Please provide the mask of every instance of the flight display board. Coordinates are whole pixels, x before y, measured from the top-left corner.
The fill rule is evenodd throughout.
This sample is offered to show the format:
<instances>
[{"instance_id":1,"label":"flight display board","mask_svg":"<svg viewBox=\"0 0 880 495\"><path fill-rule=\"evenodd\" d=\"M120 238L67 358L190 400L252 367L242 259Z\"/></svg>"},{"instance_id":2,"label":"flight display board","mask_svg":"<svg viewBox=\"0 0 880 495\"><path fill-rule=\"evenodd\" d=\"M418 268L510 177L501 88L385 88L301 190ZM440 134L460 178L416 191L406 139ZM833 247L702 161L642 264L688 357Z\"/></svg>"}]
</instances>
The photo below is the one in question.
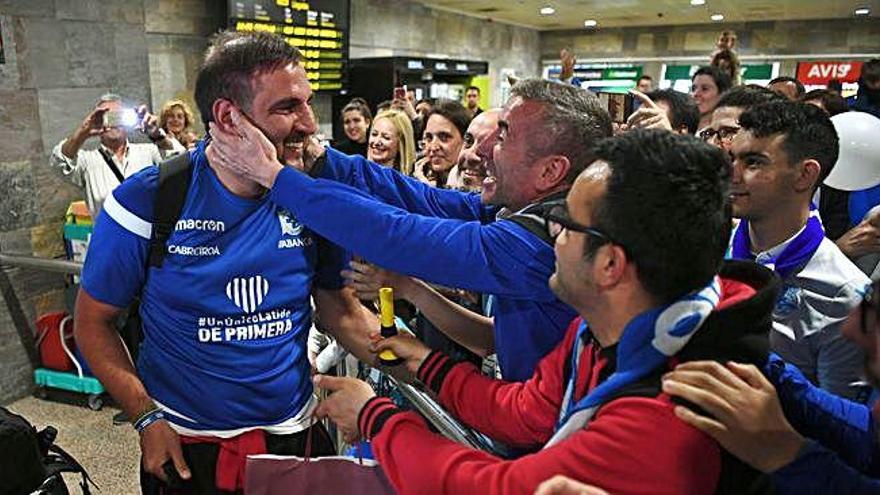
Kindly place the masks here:
<instances>
[{"instance_id":1,"label":"flight display board","mask_svg":"<svg viewBox=\"0 0 880 495\"><path fill-rule=\"evenodd\" d=\"M303 64L313 91L334 93L346 88L348 84L350 0L313 0L309 1L279 0L228 0L228 13L229 27L238 32L268 32L284 36L290 44L300 50L304 56Z\"/></svg>"}]
</instances>

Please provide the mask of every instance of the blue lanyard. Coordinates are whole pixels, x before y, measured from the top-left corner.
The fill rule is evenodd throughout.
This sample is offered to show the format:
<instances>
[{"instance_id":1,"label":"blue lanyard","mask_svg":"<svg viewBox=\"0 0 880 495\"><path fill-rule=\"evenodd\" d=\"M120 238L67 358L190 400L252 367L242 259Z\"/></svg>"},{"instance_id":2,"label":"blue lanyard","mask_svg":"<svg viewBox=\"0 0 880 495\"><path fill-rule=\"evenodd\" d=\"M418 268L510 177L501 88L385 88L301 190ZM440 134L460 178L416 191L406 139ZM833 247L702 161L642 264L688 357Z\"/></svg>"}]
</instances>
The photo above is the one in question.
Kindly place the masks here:
<instances>
[{"instance_id":1,"label":"blue lanyard","mask_svg":"<svg viewBox=\"0 0 880 495\"><path fill-rule=\"evenodd\" d=\"M568 385L566 389L566 395L563 401L563 405L564 409L561 414L556 426L557 430L562 427L575 412L584 408L588 394L575 404L574 398L577 381L579 365L579 358L586 345L585 339L589 336L589 332L586 322L582 321L579 327L573 346L572 354L570 358L571 362L571 372L568 381Z\"/></svg>"}]
</instances>

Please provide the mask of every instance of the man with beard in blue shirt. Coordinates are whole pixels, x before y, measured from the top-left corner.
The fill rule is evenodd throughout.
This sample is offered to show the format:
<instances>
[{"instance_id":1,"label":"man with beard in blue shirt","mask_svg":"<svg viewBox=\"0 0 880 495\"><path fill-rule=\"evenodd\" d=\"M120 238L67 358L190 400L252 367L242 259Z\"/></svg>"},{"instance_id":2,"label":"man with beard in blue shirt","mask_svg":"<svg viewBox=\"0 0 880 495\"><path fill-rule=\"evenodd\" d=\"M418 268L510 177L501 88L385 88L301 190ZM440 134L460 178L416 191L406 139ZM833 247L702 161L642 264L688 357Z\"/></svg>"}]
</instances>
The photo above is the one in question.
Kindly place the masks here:
<instances>
[{"instance_id":1,"label":"man with beard in blue shirt","mask_svg":"<svg viewBox=\"0 0 880 495\"><path fill-rule=\"evenodd\" d=\"M312 323L312 298L323 327L364 360L369 358L367 333L379 323L342 284L339 274L346 261L344 254L301 224L289 211L272 203L261 185L217 168L210 156L212 141L204 140L189 154L191 177L182 210L166 244L163 262L156 266L151 258L151 240L162 221L155 210L160 167L151 167L129 178L108 197L95 228L76 306L76 338L92 370L131 419L141 438L143 493L164 493L169 481L195 493L235 492L242 489L246 455L264 453L303 455L308 437L312 437L312 455L335 454L333 443L321 425L313 425L312 412L316 406L306 348L307 333ZM309 103L311 92L299 51L277 35L222 33L212 42L198 76L195 94L204 121L222 129L230 126L231 112L246 113L267 136L277 163L302 168L302 142L318 130ZM139 293L144 339L135 371L111 324Z\"/></svg>"},{"instance_id":2,"label":"man with beard in blue shirt","mask_svg":"<svg viewBox=\"0 0 880 495\"><path fill-rule=\"evenodd\" d=\"M225 169L271 188L269 199L292 212L301 222L324 237L382 267L442 285L490 294L495 297L494 342L503 378L522 381L531 376L538 361L559 343L576 312L553 294L546 284L556 265L551 242L541 212L563 200L574 179L594 158L591 148L599 139L612 135L610 117L592 94L579 88L548 81L524 80L515 85L499 120L497 132L482 143L479 152L486 160L487 176L481 194L435 189L366 160L311 146L307 155L319 157L309 171L317 180L301 174L276 184L280 164L271 152L268 141L246 116L238 115L235 132L216 129L212 160ZM247 146L236 146L242 140Z\"/></svg>"}]
</instances>

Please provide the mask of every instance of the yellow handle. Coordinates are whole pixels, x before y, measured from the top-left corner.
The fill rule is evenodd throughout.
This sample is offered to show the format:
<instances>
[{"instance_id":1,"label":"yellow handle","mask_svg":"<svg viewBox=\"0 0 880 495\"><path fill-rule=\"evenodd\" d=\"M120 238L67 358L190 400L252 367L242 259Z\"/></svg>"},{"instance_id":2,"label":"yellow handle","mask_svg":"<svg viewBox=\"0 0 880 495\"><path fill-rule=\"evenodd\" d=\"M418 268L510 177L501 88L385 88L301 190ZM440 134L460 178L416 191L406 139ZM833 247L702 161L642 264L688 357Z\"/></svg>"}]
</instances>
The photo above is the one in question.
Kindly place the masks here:
<instances>
[{"instance_id":1,"label":"yellow handle","mask_svg":"<svg viewBox=\"0 0 880 495\"><path fill-rule=\"evenodd\" d=\"M398 357L393 351L389 350L383 350L385 351L381 351L378 355L379 359L385 361L393 361L398 359Z\"/></svg>"},{"instance_id":2,"label":"yellow handle","mask_svg":"<svg viewBox=\"0 0 880 495\"><path fill-rule=\"evenodd\" d=\"M384 287L379 289L380 311L380 315L381 325L384 327L390 327L394 326L394 313L393 292L392 288Z\"/></svg>"}]
</instances>

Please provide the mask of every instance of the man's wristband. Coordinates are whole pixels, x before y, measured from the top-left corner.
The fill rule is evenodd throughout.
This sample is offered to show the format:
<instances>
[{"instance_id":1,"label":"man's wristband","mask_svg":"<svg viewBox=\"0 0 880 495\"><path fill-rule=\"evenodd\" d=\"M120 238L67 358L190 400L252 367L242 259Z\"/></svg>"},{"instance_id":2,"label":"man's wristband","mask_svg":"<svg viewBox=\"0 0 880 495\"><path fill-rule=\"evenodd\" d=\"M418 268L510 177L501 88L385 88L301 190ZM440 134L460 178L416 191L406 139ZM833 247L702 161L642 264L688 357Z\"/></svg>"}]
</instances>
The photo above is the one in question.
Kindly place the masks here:
<instances>
[{"instance_id":1,"label":"man's wristband","mask_svg":"<svg viewBox=\"0 0 880 495\"><path fill-rule=\"evenodd\" d=\"M163 411L157 407L144 412L133 423L134 429L139 433L153 423L160 420L164 419L165 415Z\"/></svg>"}]
</instances>

